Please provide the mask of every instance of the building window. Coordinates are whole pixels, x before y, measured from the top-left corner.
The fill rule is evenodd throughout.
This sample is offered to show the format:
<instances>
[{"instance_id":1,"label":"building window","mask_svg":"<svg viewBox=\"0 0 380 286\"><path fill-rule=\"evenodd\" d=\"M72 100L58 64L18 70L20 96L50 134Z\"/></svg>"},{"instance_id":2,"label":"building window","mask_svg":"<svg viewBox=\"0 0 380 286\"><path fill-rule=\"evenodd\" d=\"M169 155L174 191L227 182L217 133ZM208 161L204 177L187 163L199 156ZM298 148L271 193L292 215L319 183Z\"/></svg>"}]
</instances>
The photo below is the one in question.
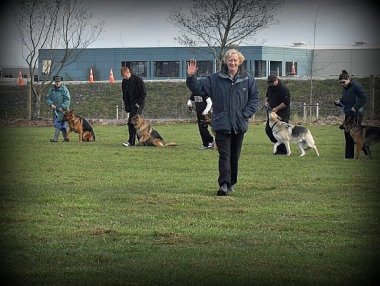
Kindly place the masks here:
<instances>
[{"instance_id":1,"label":"building window","mask_svg":"<svg viewBox=\"0 0 380 286\"><path fill-rule=\"evenodd\" d=\"M258 78L262 77L266 77L266 61L262 60L261 60L254 61L254 63L255 68L254 71L254 76Z\"/></svg>"},{"instance_id":2,"label":"building window","mask_svg":"<svg viewBox=\"0 0 380 286\"><path fill-rule=\"evenodd\" d=\"M135 75L137 75L141 77L147 77L147 62L145 61L122 61L121 66L131 68L131 69Z\"/></svg>"},{"instance_id":3,"label":"building window","mask_svg":"<svg viewBox=\"0 0 380 286\"><path fill-rule=\"evenodd\" d=\"M155 61L154 64L154 77L179 77L179 61Z\"/></svg>"},{"instance_id":4,"label":"building window","mask_svg":"<svg viewBox=\"0 0 380 286\"><path fill-rule=\"evenodd\" d=\"M270 74L276 75L278 76L282 76L282 62L280 61L270 61Z\"/></svg>"},{"instance_id":5,"label":"building window","mask_svg":"<svg viewBox=\"0 0 380 286\"><path fill-rule=\"evenodd\" d=\"M45 75L49 75L51 70L52 61L50 60L42 60L42 74Z\"/></svg>"},{"instance_id":6,"label":"building window","mask_svg":"<svg viewBox=\"0 0 380 286\"><path fill-rule=\"evenodd\" d=\"M285 69L287 70L285 71L287 76L292 75L290 76L295 75L297 75L298 74L297 69L298 71L297 66L297 62L286 62Z\"/></svg>"}]
</instances>

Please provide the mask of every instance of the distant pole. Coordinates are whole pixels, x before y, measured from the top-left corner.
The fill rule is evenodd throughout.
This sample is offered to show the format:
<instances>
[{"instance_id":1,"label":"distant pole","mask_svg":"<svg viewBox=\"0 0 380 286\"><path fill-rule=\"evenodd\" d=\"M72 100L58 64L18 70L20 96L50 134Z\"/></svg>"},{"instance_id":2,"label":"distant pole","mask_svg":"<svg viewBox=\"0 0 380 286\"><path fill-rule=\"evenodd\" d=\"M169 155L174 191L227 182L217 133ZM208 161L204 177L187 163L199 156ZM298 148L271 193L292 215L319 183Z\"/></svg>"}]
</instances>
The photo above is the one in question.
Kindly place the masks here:
<instances>
[{"instance_id":1,"label":"distant pole","mask_svg":"<svg viewBox=\"0 0 380 286\"><path fill-rule=\"evenodd\" d=\"M31 97L32 91L32 83L31 81L27 81L27 89L26 87L27 93L27 120L29 120L29 122L32 118L32 95Z\"/></svg>"}]
</instances>

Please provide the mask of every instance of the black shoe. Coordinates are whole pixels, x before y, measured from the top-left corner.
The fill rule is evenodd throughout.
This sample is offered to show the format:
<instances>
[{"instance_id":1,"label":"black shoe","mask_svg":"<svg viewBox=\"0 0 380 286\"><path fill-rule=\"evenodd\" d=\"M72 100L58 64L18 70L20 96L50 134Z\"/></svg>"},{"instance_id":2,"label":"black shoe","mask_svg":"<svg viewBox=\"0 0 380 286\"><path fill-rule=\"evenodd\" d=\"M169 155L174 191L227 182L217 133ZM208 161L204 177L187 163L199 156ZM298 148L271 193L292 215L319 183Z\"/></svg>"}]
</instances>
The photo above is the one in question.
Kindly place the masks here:
<instances>
[{"instance_id":1,"label":"black shoe","mask_svg":"<svg viewBox=\"0 0 380 286\"><path fill-rule=\"evenodd\" d=\"M63 142L69 142L69 138L64 138Z\"/></svg>"},{"instance_id":2,"label":"black shoe","mask_svg":"<svg viewBox=\"0 0 380 286\"><path fill-rule=\"evenodd\" d=\"M58 141L57 139L50 139L50 142L55 143L59 142Z\"/></svg>"},{"instance_id":3,"label":"black shoe","mask_svg":"<svg viewBox=\"0 0 380 286\"><path fill-rule=\"evenodd\" d=\"M217 192L217 196L227 196L228 194L227 184L223 184L219 189Z\"/></svg>"}]
</instances>

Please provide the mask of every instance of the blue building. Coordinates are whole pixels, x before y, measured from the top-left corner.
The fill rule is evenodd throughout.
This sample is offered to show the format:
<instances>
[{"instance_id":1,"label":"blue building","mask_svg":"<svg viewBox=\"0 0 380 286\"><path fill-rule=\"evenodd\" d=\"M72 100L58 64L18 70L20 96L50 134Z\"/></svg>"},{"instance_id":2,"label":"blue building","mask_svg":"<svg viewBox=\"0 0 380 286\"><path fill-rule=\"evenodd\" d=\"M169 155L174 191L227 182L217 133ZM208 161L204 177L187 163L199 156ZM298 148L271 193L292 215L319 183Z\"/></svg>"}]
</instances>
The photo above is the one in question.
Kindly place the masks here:
<instances>
[{"instance_id":1,"label":"blue building","mask_svg":"<svg viewBox=\"0 0 380 286\"><path fill-rule=\"evenodd\" d=\"M115 80L121 80L120 68L124 66L132 67L134 73L146 79L182 79L186 78L187 61L192 58L196 59L198 63L198 76L203 76L215 72L216 64L213 56L206 47L189 48L185 47L150 47L148 48L93 48L82 50L68 50L74 55L74 60L63 68L59 73L68 81L87 81L92 70L94 81L109 81L110 72L112 68ZM312 75L322 77L340 73L343 68L348 69L351 73L360 75L379 74L378 69L380 65L375 63L380 59L379 49L360 49L354 48L348 49L312 50L302 46L295 47L245 46L238 47L245 57L244 68L257 78L266 77L270 74L276 74L283 77L288 76L306 77L310 75L312 58L315 66L319 67ZM44 80L47 75L56 73L57 62L61 62L64 55L64 49L40 49L39 54L39 79ZM368 58L367 54L372 59L363 64L360 57ZM340 55L339 62L335 63L336 54ZM356 66L361 70L359 71L351 70ZM342 60L342 50L346 55ZM357 63L353 63L351 59L356 59Z\"/></svg>"}]
</instances>

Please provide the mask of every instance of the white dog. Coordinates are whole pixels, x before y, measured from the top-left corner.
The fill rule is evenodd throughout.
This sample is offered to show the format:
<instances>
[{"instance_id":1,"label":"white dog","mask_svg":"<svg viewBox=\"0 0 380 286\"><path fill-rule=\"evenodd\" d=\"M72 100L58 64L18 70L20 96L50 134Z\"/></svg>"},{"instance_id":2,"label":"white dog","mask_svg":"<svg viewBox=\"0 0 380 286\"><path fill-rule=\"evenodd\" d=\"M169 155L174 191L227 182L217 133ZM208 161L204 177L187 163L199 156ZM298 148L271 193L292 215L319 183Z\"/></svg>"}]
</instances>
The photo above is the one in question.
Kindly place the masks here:
<instances>
[{"instance_id":1,"label":"white dog","mask_svg":"<svg viewBox=\"0 0 380 286\"><path fill-rule=\"evenodd\" d=\"M306 149L313 148L316 152L319 157L319 153L314 141L314 139L309 129L305 127L301 126L297 126L281 121L281 119L274 111L268 114L269 120L269 125L272 130L273 135L277 141L274 145L273 153L275 153L277 149L277 146L283 143L286 147L288 157L291 153L290 142L296 142L301 152L301 156L305 156L304 146Z\"/></svg>"}]
</instances>

